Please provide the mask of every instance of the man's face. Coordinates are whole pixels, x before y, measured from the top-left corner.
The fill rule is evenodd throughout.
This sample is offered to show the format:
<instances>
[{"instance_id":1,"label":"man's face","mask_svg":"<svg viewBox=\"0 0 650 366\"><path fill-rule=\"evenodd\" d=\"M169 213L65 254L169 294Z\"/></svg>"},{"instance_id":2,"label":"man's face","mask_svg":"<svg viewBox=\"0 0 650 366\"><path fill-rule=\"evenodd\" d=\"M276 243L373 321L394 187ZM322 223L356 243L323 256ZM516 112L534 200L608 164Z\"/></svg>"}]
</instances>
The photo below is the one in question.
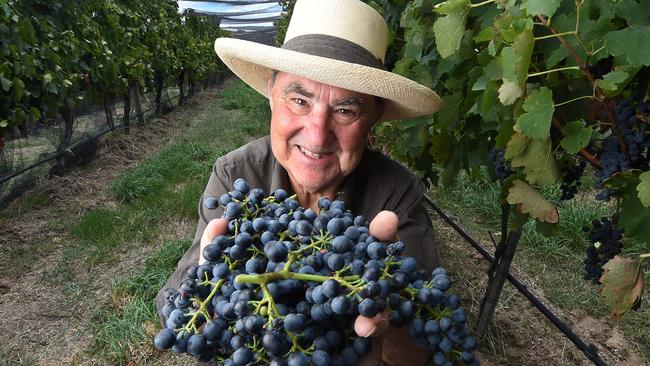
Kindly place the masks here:
<instances>
[{"instance_id":1,"label":"man's face","mask_svg":"<svg viewBox=\"0 0 650 366\"><path fill-rule=\"evenodd\" d=\"M377 119L379 111L375 101L375 97L324 84L294 75L280 72L276 77L274 83L269 83L269 96L272 114L270 131L272 150L277 160L287 171L295 190L301 189L313 194L331 195L339 189L344 177L351 173L357 166L361 158L369 130Z\"/></svg>"}]
</instances>

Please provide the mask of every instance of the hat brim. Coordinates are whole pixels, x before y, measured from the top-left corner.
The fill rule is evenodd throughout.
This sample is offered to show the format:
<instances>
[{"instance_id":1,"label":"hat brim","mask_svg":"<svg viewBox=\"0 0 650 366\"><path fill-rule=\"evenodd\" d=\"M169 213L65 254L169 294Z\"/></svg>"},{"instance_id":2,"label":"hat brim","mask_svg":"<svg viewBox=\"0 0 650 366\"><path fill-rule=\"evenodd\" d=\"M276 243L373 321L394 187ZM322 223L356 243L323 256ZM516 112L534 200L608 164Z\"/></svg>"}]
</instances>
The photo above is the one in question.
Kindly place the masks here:
<instances>
[{"instance_id":1,"label":"hat brim","mask_svg":"<svg viewBox=\"0 0 650 366\"><path fill-rule=\"evenodd\" d=\"M426 115L437 112L443 106L440 97L430 89L398 74L371 67L298 52L233 38L218 38L214 45L215 51L224 63L240 78L254 89L267 97L267 84L273 70L290 73L326 84L357 92L380 97L387 101L381 121L405 119Z\"/></svg>"}]
</instances>

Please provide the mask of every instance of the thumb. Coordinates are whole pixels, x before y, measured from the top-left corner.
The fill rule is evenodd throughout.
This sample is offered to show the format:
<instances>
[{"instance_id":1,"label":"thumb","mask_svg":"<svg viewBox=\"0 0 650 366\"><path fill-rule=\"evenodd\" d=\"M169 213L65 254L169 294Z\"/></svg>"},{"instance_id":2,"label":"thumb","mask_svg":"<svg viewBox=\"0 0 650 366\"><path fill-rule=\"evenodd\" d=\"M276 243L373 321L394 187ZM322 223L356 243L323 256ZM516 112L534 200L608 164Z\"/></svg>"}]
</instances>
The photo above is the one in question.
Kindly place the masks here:
<instances>
[{"instance_id":1,"label":"thumb","mask_svg":"<svg viewBox=\"0 0 650 366\"><path fill-rule=\"evenodd\" d=\"M214 238L220 235L226 234L228 231L228 220L223 218L218 218L210 221L204 230L201 238L200 245L200 251L199 264L205 263L205 260L202 253L204 248L211 243Z\"/></svg>"}]
</instances>

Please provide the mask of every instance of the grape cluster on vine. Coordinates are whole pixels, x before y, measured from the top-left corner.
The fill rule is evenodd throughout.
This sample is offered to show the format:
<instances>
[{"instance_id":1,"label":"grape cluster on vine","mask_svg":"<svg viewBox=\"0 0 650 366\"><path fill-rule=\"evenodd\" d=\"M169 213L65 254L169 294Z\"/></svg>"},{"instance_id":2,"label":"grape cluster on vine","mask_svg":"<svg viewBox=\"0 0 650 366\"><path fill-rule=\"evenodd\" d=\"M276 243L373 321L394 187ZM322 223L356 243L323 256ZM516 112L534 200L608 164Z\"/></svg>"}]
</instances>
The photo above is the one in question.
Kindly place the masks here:
<instances>
[{"instance_id":1,"label":"grape cluster on vine","mask_svg":"<svg viewBox=\"0 0 650 366\"><path fill-rule=\"evenodd\" d=\"M603 271L602 266L615 256L621 252L622 244L623 230L617 229L612 221L605 217L600 220L592 220L592 227L584 227L582 230L588 233L588 238L591 244L587 247L586 252L587 257L584 261L585 265L585 279L598 283Z\"/></svg>"},{"instance_id":2,"label":"grape cluster on vine","mask_svg":"<svg viewBox=\"0 0 650 366\"><path fill-rule=\"evenodd\" d=\"M580 180L583 175L585 171L586 166L586 162L581 159L577 161L577 165L571 164L564 165L562 168L562 183L560 187L561 189L561 200L569 200L573 198L577 192L581 184Z\"/></svg>"},{"instance_id":3,"label":"grape cluster on vine","mask_svg":"<svg viewBox=\"0 0 650 366\"><path fill-rule=\"evenodd\" d=\"M611 134L604 139L601 150L598 156L600 163L600 167L595 174L598 179L597 188L603 188L603 182L612 175L619 172L624 172L632 168L646 170L648 169L648 150L650 143L647 136L650 131L650 125L646 118L650 109L649 102L634 103L631 96L618 103L614 110L616 122L616 126L612 126ZM612 192L604 188L595 198L602 200L609 200Z\"/></svg>"},{"instance_id":4,"label":"grape cluster on vine","mask_svg":"<svg viewBox=\"0 0 650 366\"><path fill-rule=\"evenodd\" d=\"M492 148L489 153L489 157L494 165L496 175L500 180L504 180L512 174L512 170L510 164L506 161L505 156L505 149L501 148Z\"/></svg>"},{"instance_id":5,"label":"grape cluster on vine","mask_svg":"<svg viewBox=\"0 0 650 366\"><path fill-rule=\"evenodd\" d=\"M352 327L358 315L372 317L385 310L393 326L406 326L416 343L433 354L432 362L436 365L479 364L473 353L477 342L466 327L467 316L458 296L448 292L451 280L443 268L436 268L431 274L417 268L416 259L402 255L406 245L402 242L385 243L370 235L365 218L347 211L344 202L320 198L317 211L300 207L297 200L280 188L268 197L259 188L250 189L244 180L238 178L232 191L217 198L205 198L204 205L208 208L224 207L224 215L229 221L227 234L215 237L202 253L207 262L190 268L179 289L166 289L167 302L162 310L167 326L153 338L156 347L189 354L200 360L216 360L224 365L353 365L370 352L371 340L356 335Z\"/></svg>"}]
</instances>

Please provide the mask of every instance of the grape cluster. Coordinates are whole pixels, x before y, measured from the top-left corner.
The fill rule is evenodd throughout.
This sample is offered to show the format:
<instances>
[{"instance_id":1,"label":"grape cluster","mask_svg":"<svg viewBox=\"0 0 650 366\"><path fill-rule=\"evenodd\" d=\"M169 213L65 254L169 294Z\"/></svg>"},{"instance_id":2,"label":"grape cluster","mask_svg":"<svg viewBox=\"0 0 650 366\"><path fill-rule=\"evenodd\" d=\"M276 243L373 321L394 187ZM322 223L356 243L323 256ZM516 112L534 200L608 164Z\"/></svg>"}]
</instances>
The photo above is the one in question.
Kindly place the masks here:
<instances>
[{"instance_id":1,"label":"grape cluster","mask_svg":"<svg viewBox=\"0 0 650 366\"><path fill-rule=\"evenodd\" d=\"M602 143L602 149L598 157L600 161L600 168L595 173L598 180L596 188L603 188L603 182L613 174L626 171L633 168L647 170L648 166L648 150L650 143L647 136L650 131L650 126L646 118L650 111L650 102L633 103L632 96L621 101L614 109L618 133L614 130ZM597 194L596 198L600 200L609 200L611 192L605 189ZM622 150L620 138L623 142L627 151Z\"/></svg>"},{"instance_id":2,"label":"grape cluster","mask_svg":"<svg viewBox=\"0 0 650 366\"><path fill-rule=\"evenodd\" d=\"M512 172L510 165L505 158L505 149L499 148L492 148L489 153L489 157L494 164L496 176L501 180L503 180L510 176Z\"/></svg>"},{"instance_id":3,"label":"grape cluster","mask_svg":"<svg viewBox=\"0 0 650 366\"><path fill-rule=\"evenodd\" d=\"M569 200L573 198L577 192L581 184L580 179L584 173L586 166L586 162L580 159L576 165L572 164L563 166L562 169L561 198L563 200Z\"/></svg>"},{"instance_id":4,"label":"grape cluster","mask_svg":"<svg viewBox=\"0 0 650 366\"><path fill-rule=\"evenodd\" d=\"M613 222L605 217L600 220L592 220L592 227L583 227L583 231L587 232L589 240L592 244L587 247L586 253L587 257L584 261L585 265L585 279L598 283L603 271L602 266L620 252L622 248L622 243L623 231L616 228Z\"/></svg>"},{"instance_id":5,"label":"grape cluster","mask_svg":"<svg viewBox=\"0 0 650 366\"><path fill-rule=\"evenodd\" d=\"M190 267L179 289L165 289L166 303L162 310L167 326L154 337L154 346L191 355L202 361L214 360L224 365L354 365L370 351L371 340L356 335L352 327L358 315L372 317L385 310L393 326L406 326L418 344L431 352L435 365L479 364L473 353L477 343L466 327L466 314L457 295L447 293L451 280L443 268L437 268L430 274L418 268L414 258L401 255L405 248L404 242L385 243L369 234L367 222L363 216L352 216L343 202L320 198L317 211L300 207L298 201L281 189L268 196L258 188L250 189L243 179L234 182L234 190L218 198L209 197L204 200L206 208L224 207L224 217L229 220L227 234L218 236L201 252L207 263Z\"/></svg>"}]
</instances>

